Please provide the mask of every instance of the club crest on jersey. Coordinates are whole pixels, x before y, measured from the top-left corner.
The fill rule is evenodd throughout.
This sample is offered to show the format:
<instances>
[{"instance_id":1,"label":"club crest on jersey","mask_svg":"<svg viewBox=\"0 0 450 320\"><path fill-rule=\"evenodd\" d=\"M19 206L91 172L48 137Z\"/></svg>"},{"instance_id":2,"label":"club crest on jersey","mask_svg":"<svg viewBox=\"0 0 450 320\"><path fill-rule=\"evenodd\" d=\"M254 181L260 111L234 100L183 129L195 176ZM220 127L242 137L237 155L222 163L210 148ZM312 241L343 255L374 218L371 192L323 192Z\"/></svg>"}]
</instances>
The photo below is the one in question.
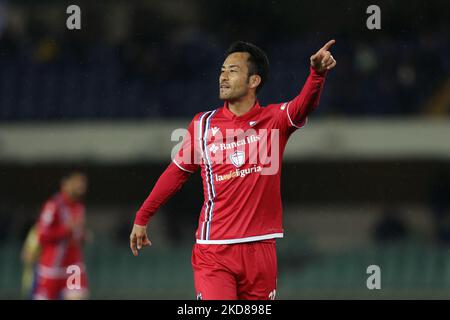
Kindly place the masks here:
<instances>
[{"instance_id":1,"label":"club crest on jersey","mask_svg":"<svg viewBox=\"0 0 450 320\"><path fill-rule=\"evenodd\" d=\"M257 122L258 121L251 121L250 120L249 125L253 127Z\"/></svg>"},{"instance_id":2,"label":"club crest on jersey","mask_svg":"<svg viewBox=\"0 0 450 320\"><path fill-rule=\"evenodd\" d=\"M219 130L219 128L217 127L213 127L212 129L211 127L212 135L215 136L216 134Z\"/></svg>"},{"instance_id":3,"label":"club crest on jersey","mask_svg":"<svg viewBox=\"0 0 450 320\"><path fill-rule=\"evenodd\" d=\"M239 167L243 165L245 161L245 153L242 151L236 151L230 155L230 159L233 164L235 167Z\"/></svg>"}]
</instances>

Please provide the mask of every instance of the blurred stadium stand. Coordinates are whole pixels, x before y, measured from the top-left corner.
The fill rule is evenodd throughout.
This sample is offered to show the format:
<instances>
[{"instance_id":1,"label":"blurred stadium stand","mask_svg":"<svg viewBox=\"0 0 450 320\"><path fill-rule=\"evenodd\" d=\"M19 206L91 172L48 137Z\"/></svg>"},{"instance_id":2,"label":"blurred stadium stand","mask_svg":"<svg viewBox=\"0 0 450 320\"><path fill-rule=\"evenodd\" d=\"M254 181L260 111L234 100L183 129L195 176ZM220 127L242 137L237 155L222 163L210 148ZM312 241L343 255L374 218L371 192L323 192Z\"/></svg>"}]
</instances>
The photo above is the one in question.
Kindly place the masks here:
<instances>
[{"instance_id":1,"label":"blurred stadium stand","mask_svg":"<svg viewBox=\"0 0 450 320\"><path fill-rule=\"evenodd\" d=\"M260 98L262 103L281 102L295 96L305 79L310 54L330 37L338 40L335 49L338 66L329 76L319 109L310 119L308 126L294 135L288 145L282 174L285 238L279 241L279 286L277 296L282 299L317 298L450 298L450 131L449 60L444 53L450 50L450 9L447 1L411 1L401 6L393 1L382 1L383 31L368 31L365 27L366 3L347 0L331 3L325 12L321 2L287 1L174 0L158 1L77 1L82 8L82 31L71 32L65 29L65 3L57 1L0 0L0 299L20 298L20 247L27 231L36 218L42 202L57 189L60 177L70 169L79 168L87 172L90 182L87 204L88 226L94 233L94 240L86 246L87 269L93 298L194 299L190 256L197 219L202 200L201 181L198 175L193 176L182 189L156 216L150 227L150 236L155 245L135 259L129 251L128 238L134 213L170 160L170 152L176 142L170 140L171 130L184 127L196 112L217 107L217 78L224 51L231 42L240 39L251 41L266 49L271 61L271 77ZM372 264L380 265L382 273L382 291L366 289L366 267Z\"/></svg>"},{"instance_id":2,"label":"blurred stadium stand","mask_svg":"<svg viewBox=\"0 0 450 320\"><path fill-rule=\"evenodd\" d=\"M306 64L313 49L331 36L337 39L335 54L339 59L340 68L330 75L323 98L323 106L317 114L355 116L420 114L435 111L426 107L427 103L448 79L450 71L450 63L443 52L450 51L448 20L445 16L446 3L428 4L416 0L407 8L394 6L394 1L384 7L384 26L388 31L369 36L368 31L337 15L315 25L319 30L298 26L303 21L310 21L318 14L316 5L309 4L308 10L288 14L290 7L301 2L293 1L273 11L274 3L227 1L190 1L168 1L169 5L159 5L149 1L138 1L125 5L123 1L112 1L107 5L93 4L88 1L80 1L84 10L82 31L73 32L64 29L65 9L53 1L42 1L38 4L15 1L4 2L0 9L5 18L0 25L0 105L0 121L17 120L108 119L170 117L188 117L197 112L218 106L217 93L218 70L226 47L237 38L247 38L267 50L271 60L272 78L261 95L262 102L285 101L297 93L306 76ZM247 19L239 20L236 16L223 18L227 23L211 23L222 18L217 8L233 6L235 12L252 8L252 4L257 8L259 24L246 25ZM333 4L330 10L362 10L352 18L364 18L365 12L362 4L356 5L350 1ZM412 18L407 25L403 19L416 10L426 11L419 18L420 24ZM275 26L267 22L266 18L278 22ZM324 32L326 26L332 26L332 31ZM217 13L205 15L203 10ZM179 10L184 14L177 16Z\"/></svg>"}]
</instances>

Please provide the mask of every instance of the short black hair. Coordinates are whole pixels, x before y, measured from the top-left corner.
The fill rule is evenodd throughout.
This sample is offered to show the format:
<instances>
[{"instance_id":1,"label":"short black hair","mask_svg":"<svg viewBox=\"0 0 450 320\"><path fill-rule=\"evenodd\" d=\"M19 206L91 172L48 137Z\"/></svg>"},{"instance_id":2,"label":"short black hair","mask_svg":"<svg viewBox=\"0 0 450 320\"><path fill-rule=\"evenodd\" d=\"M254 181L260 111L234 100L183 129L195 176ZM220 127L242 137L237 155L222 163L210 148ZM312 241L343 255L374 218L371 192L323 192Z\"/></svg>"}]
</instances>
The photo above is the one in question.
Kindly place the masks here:
<instances>
[{"instance_id":1,"label":"short black hair","mask_svg":"<svg viewBox=\"0 0 450 320\"><path fill-rule=\"evenodd\" d=\"M230 45L225 54L226 57L233 53L240 52L244 52L249 53L250 57L249 56L248 63L249 77L252 75L259 75L261 78L261 82L256 89L257 94L269 78L269 61L267 56L265 52L254 44L242 41L237 41Z\"/></svg>"},{"instance_id":2,"label":"short black hair","mask_svg":"<svg viewBox=\"0 0 450 320\"><path fill-rule=\"evenodd\" d=\"M73 170L68 172L62 176L61 181L63 183L72 178L75 176L81 176L85 178L87 178L87 175L81 170L75 169Z\"/></svg>"}]
</instances>

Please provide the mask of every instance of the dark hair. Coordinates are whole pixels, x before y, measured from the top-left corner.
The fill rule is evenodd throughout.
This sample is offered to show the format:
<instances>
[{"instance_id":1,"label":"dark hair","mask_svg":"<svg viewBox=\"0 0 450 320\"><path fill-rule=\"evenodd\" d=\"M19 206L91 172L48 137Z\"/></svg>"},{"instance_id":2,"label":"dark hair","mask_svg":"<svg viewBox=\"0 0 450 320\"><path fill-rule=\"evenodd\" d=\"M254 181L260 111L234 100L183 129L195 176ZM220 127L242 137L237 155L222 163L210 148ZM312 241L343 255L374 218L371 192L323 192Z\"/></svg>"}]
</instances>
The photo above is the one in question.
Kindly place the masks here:
<instances>
[{"instance_id":1,"label":"dark hair","mask_svg":"<svg viewBox=\"0 0 450 320\"><path fill-rule=\"evenodd\" d=\"M72 178L75 176L81 176L85 178L87 178L87 175L81 170L76 170L78 169L74 170L73 170L67 173L62 176L61 180L63 183Z\"/></svg>"},{"instance_id":2,"label":"dark hair","mask_svg":"<svg viewBox=\"0 0 450 320\"><path fill-rule=\"evenodd\" d=\"M265 52L255 45L253 44L242 41L237 41L232 44L228 49L225 54L226 57L233 53L240 52L244 52L249 53L248 66L249 76L254 75L259 75L261 78L261 82L256 89L256 93L260 90L268 79L269 75L269 61L267 56Z\"/></svg>"}]
</instances>

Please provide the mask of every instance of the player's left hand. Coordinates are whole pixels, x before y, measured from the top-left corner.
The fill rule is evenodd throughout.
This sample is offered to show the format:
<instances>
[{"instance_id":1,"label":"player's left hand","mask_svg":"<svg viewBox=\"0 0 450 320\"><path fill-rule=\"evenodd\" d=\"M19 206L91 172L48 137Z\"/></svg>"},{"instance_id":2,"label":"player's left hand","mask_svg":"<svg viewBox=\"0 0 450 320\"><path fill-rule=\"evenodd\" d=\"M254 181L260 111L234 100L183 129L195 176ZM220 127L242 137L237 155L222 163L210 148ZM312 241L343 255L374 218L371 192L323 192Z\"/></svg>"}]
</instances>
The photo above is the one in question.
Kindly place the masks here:
<instances>
[{"instance_id":1,"label":"player's left hand","mask_svg":"<svg viewBox=\"0 0 450 320\"><path fill-rule=\"evenodd\" d=\"M329 50L331 47L336 41L334 39L329 41L321 48L314 54L310 57L310 60L311 66L315 71L319 73L323 73L328 70L330 70L335 67L337 62L331 54Z\"/></svg>"}]
</instances>

